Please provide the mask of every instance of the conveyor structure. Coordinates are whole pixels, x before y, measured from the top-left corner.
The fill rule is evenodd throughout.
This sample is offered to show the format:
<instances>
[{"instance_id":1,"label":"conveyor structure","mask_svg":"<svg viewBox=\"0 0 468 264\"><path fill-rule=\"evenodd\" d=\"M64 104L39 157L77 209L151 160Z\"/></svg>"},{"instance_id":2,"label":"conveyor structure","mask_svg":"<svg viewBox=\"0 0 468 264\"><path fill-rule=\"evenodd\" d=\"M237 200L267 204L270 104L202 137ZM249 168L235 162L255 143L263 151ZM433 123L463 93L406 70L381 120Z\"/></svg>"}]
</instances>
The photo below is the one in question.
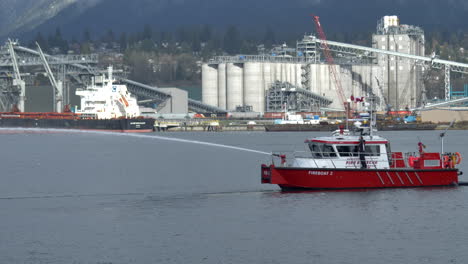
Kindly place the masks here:
<instances>
[{"instance_id":1,"label":"conveyor structure","mask_svg":"<svg viewBox=\"0 0 468 264\"><path fill-rule=\"evenodd\" d=\"M276 81L278 82L273 83L270 89L268 90L266 100L266 112L281 112L286 110L290 110L306 112L320 111L321 108L326 107L332 103L333 101L325 97L295 86L289 83L285 82L280 82Z\"/></svg>"},{"instance_id":2,"label":"conveyor structure","mask_svg":"<svg viewBox=\"0 0 468 264\"><path fill-rule=\"evenodd\" d=\"M18 80L19 77L29 77L34 76L25 73L34 71L43 66L45 58L52 71L56 72L57 80L63 82L64 87L67 87L67 82L79 82L81 85L92 76L100 75L101 71L96 66L98 62L98 54L82 55L54 55L44 54L44 58L41 58L40 52L36 50L21 46L16 42L12 42L0 48L0 88L2 91L0 94L0 111L10 111L14 105L18 105L21 101L19 96L21 92L17 86L13 85L13 80ZM156 87L140 83L117 75L116 79L126 84L130 92L136 95L140 101L150 101L154 103L158 106L157 110L165 105L166 101L172 96ZM195 100L189 100L188 103L189 110L213 113L226 113L225 110L207 105ZM65 95L68 90L64 89L63 105L68 104L69 100ZM28 70L18 75L19 68L27 68ZM11 57L11 49L12 47L16 58ZM16 68L14 64L15 58L17 63ZM29 79L24 80L30 83Z\"/></svg>"}]
</instances>

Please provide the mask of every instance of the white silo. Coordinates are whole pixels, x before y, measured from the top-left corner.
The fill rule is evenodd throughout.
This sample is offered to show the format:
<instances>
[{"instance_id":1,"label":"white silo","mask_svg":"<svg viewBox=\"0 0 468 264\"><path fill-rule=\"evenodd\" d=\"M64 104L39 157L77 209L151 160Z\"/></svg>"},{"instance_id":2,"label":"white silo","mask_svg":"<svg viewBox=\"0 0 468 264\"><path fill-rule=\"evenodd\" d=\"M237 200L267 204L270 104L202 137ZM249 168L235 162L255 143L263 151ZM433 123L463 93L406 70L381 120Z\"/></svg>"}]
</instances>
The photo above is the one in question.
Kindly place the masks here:
<instances>
[{"instance_id":1,"label":"white silo","mask_svg":"<svg viewBox=\"0 0 468 264\"><path fill-rule=\"evenodd\" d=\"M202 67L202 99L203 103L214 106L218 106L218 75L216 65L203 64Z\"/></svg>"},{"instance_id":2,"label":"white silo","mask_svg":"<svg viewBox=\"0 0 468 264\"><path fill-rule=\"evenodd\" d=\"M350 94L356 97L360 97L361 96L361 92L363 88L363 71L362 66L356 65L353 68L352 80L353 86L350 90Z\"/></svg>"},{"instance_id":3,"label":"white silo","mask_svg":"<svg viewBox=\"0 0 468 264\"><path fill-rule=\"evenodd\" d=\"M362 96L368 96L369 93L370 95L371 89L371 82L372 72L371 65L367 65L363 66L365 70L364 77L364 90L362 94Z\"/></svg>"},{"instance_id":4,"label":"white silo","mask_svg":"<svg viewBox=\"0 0 468 264\"><path fill-rule=\"evenodd\" d=\"M310 91L318 94L322 95L321 90L321 82L323 78L321 68L322 68L320 64L311 64L310 66L309 64L310 70Z\"/></svg>"},{"instance_id":5,"label":"white silo","mask_svg":"<svg viewBox=\"0 0 468 264\"><path fill-rule=\"evenodd\" d=\"M275 63L273 62L268 62L270 63L265 63L269 65L270 73L270 80L273 81L276 79L275 72ZM265 68L262 69L265 71Z\"/></svg>"},{"instance_id":6,"label":"white silo","mask_svg":"<svg viewBox=\"0 0 468 264\"><path fill-rule=\"evenodd\" d=\"M302 89L302 65L301 63L297 63L296 65L295 63L296 72L295 70L296 78L296 85L297 87L301 87Z\"/></svg>"},{"instance_id":7,"label":"white silo","mask_svg":"<svg viewBox=\"0 0 468 264\"><path fill-rule=\"evenodd\" d=\"M338 80L342 81L341 82L341 87L342 87L345 98L350 98L352 94L355 97L360 97L360 90L362 89L362 85L359 85L359 87L353 87L353 76L351 68L347 67L336 66ZM334 87L338 91L335 84L335 80L331 74L330 79L331 77L332 87Z\"/></svg>"},{"instance_id":8,"label":"white silo","mask_svg":"<svg viewBox=\"0 0 468 264\"><path fill-rule=\"evenodd\" d=\"M310 91L317 93L316 83L317 77L317 64L310 64L306 67L308 67L307 73L304 77L308 79L308 86L304 88Z\"/></svg>"},{"instance_id":9,"label":"white silo","mask_svg":"<svg viewBox=\"0 0 468 264\"><path fill-rule=\"evenodd\" d=\"M271 80L276 81L282 81L282 64L278 62L274 63L274 78Z\"/></svg>"},{"instance_id":10,"label":"white silo","mask_svg":"<svg viewBox=\"0 0 468 264\"><path fill-rule=\"evenodd\" d=\"M271 72L272 72L271 68L272 64L267 62L263 64L263 90L266 91L271 88L272 81Z\"/></svg>"},{"instance_id":11,"label":"white silo","mask_svg":"<svg viewBox=\"0 0 468 264\"><path fill-rule=\"evenodd\" d=\"M226 109L226 64L224 63L220 63L218 66L218 107L223 108L221 109Z\"/></svg>"},{"instance_id":12,"label":"white silo","mask_svg":"<svg viewBox=\"0 0 468 264\"><path fill-rule=\"evenodd\" d=\"M330 66L326 65L321 65L321 71L323 75L322 84L320 88L322 93L323 93L326 95L331 91L335 91L336 89L335 82L332 80L334 80L332 74ZM331 66L331 67L335 67L335 71L336 69L335 65Z\"/></svg>"},{"instance_id":13,"label":"white silo","mask_svg":"<svg viewBox=\"0 0 468 264\"><path fill-rule=\"evenodd\" d=\"M244 105L249 105L253 107L253 112L263 112L264 99L265 93L263 89L263 72L261 63L249 62L244 63Z\"/></svg>"},{"instance_id":14,"label":"white silo","mask_svg":"<svg viewBox=\"0 0 468 264\"><path fill-rule=\"evenodd\" d=\"M334 101L330 107L342 109L343 106L338 95L338 92L335 85L334 79L331 73L328 65L324 64L313 64L311 70L313 79L311 81L312 85L312 89L311 91L320 95L328 98ZM340 69L338 65L334 65L335 71L340 75Z\"/></svg>"},{"instance_id":15,"label":"white silo","mask_svg":"<svg viewBox=\"0 0 468 264\"><path fill-rule=\"evenodd\" d=\"M295 64L293 63L289 63L289 80L290 80L289 82L294 85L296 84L296 77L295 70L296 72Z\"/></svg>"},{"instance_id":16,"label":"white silo","mask_svg":"<svg viewBox=\"0 0 468 264\"><path fill-rule=\"evenodd\" d=\"M284 63L280 63L281 75L279 79L282 82L286 82L287 80L286 64Z\"/></svg>"},{"instance_id":17,"label":"white silo","mask_svg":"<svg viewBox=\"0 0 468 264\"><path fill-rule=\"evenodd\" d=\"M298 86L298 82L299 80L297 78L297 73L296 75L297 70L296 63L292 63L291 66L291 80L293 85Z\"/></svg>"},{"instance_id":18,"label":"white silo","mask_svg":"<svg viewBox=\"0 0 468 264\"><path fill-rule=\"evenodd\" d=\"M226 110L234 110L238 106L243 106L243 65L241 64L228 63L226 67L227 75L227 100L226 98L227 105Z\"/></svg>"},{"instance_id":19,"label":"white silo","mask_svg":"<svg viewBox=\"0 0 468 264\"><path fill-rule=\"evenodd\" d=\"M372 70L370 65L355 65L354 67L353 65L354 78L355 88L354 86L353 92L359 97L366 97L369 91L370 92L371 91L372 83Z\"/></svg>"},{"instance_id":20,"label":"white silo","mask_svg":"<svg viewBox=\"0 0 468 264\"><path fill-rule=\"evenodd\" d=\"M291 83L292 83L291 78L291 64L289 63L284 63L285 68L285 72L286 82Z\"/></svg>"}]
</instances>

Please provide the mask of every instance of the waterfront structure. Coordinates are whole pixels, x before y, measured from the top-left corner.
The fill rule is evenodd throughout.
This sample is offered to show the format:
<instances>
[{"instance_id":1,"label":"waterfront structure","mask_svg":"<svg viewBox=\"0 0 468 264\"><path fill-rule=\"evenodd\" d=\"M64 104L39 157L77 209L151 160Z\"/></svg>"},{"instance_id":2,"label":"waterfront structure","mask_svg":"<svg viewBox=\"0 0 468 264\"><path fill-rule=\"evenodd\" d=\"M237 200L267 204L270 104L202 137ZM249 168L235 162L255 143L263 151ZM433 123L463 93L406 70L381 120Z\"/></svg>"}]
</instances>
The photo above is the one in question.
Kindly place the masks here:
<instances>
[{"instance_id":1,"label":"waterfront structure","mask_svg":"<svg viewBox=\"0 0 468 264\"><path fill-rule=\"evenodd\" d=\"M412 59L384 54L377 54L377 62L383 73L381 81L384 88L384 95L387 99L388 107L397 110L409 107L413 108L420 105L426 101L425 92L423 79L424 65ZM425 56L425 44L424 31L419 27L408 25L401 25L397 16L385 16L378 22L377 31L372 37L373 47L378 49L421 56Z\"/></svg>"},{"instance_id":2,"label":"waterfront structure","mask_svg":"<svg viewBox=\"0 0 468 264\"><path fill-rule=\"evenodd\" d=\"M328 65L315 61L316 57L305 57L301 56L293 57L283 57L267 55L245 55L241 56L223 56L215 57L202 66L202 99L203 103L232 111L239 106L252 106L254 112L264 112L268 108L266 96L276 81L287 83L320 96L328 98L332 103L329 107L340 109L342 105L337 98L337 91L330 74ZM382 76L382 69L376 64L365 64L361 62L353 64L349 62L342 65L336 65L338 71L341 75L342 84L347 98L356 97L365 97L371 95L379 95L376 76Z\"/></svg>"},{"instance_id":3,"label":"waterfront structure","mask_svg":"<svg viewBox=\"0 0 468 264\"><path fill-rule=\"evenodd\" d=\"M101 70L97 68L98 54L84 55L51 55L43 53L38 45L37 50L35 50L22 46L16 41L9 40L4 46L0 46L0 100L0 112L6 112L14 110L24 111L25 101L31 100L25 92L27 87L34 86L34 79L37 74L42 73L48 76L55 91L54 96L54 106L56 111L61 112L64 106L70 103L69 98L73 87L82 87L90 84L93 77L100 76ZM117 82L125 84L130 92L138 97L138 103L152 108L157 112L164 113L168 112L185 114L189 111L205 113L226 114L226 110L188 98L186 92L178 88L166 89L141 83L125 78L123 72L114 72L114 76ZM46 74L42 68L46 68Z\"/></svg>"},{"instance_id":4,"label":"waterfront structure","mask_svg":"<svg viewBox=\"0 0 468 264\"><path fill-rule=\"evenodd\" d=\"M327 43L335 57L336 69L342 83L344 95L346 99L374 96L378 98L374 109L382 111L390 109L399 110L407 108L414 109L425 104L425 89L423 80L424 74L431 67L445 70L445 100L450 100L450 71L468 73L468 65L424 56L424 31L419 27L400 24L397 16L387 16L379 20L376 33L372 36L373 48L331 41ZM214 57L202 66L202 99L204 103L232 112L237 106L251 106L255 112L265 112L268 108L265 98L276 81L289 83L297 87L327 98L334 102L328 107L343 109L343 105L338 98L336 86L331 77L328 66L320 56L322 47L321 40L312 35L307 35L297 43L295 55L284 54L279 56L274 54L225 56ZM352 102L352 109L365 109L364 104Z\"/></svg>"}]
</instances>

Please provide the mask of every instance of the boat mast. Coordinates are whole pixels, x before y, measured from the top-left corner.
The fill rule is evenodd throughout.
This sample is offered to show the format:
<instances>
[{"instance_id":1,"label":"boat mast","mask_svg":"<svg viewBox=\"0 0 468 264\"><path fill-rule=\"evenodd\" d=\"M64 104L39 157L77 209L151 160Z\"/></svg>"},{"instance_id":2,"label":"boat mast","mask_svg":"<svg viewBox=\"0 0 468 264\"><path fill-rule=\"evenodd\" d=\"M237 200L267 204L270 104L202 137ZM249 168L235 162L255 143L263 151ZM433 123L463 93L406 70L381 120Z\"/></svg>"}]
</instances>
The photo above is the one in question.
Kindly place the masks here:
<instances>
[{"instance_id":1,"label":"boat mast","mask_svg":"<svg viewBox=\"0 0 468 264\"><path fill-rule=\"evenodd\" d=\"M441 155L443 155L444 151L444 139L445 135L449 128L450 128L454 125L455 119L454 119L446 129L440 134L441 142Z\"/></svg>"}]
</instances>

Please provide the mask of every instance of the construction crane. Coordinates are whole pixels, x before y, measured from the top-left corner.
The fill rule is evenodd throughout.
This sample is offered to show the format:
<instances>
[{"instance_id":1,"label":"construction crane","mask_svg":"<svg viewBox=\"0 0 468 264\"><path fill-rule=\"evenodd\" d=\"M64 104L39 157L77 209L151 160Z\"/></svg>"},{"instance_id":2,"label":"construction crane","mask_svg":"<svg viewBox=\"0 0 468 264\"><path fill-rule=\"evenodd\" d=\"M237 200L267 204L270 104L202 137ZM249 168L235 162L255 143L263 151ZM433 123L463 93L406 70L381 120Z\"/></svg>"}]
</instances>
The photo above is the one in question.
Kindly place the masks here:
<instances>
[{"instance_id":1,"label":"construction crane","mask_svg":"<svg viewBox=\"0 0 468 264\"><path fill-rule=\"evenodd\" d=\"M16 54L14 50L14 44L12 40L8 38L8 48L12 62L13 68L13 86L17 87L19 91L19 100L17 106L17 107L20 112L24 112L25 110L25 102L26 94L25 81L21 79L21 75L19 70L19 66L17 60Z\"/></svg>"},{"instance_id":2,"label":"construction crane","mask_svg":"<svg viewBox=\"0 0 468 264\"><path fill-rule=\"evenodd\" d=\"M319 20L319 16L312 15L314 22L315 22L316 30L318 34L321 41L322 49L326 59L330 72L333 77L340 101L344 107L347 117L351 117L350 114L350 106L347 101L343 91L341 79L336 70L334 60L331 54L330 49L328 45L326 36L322 28L321 24Z\"/></svg>"},{"instance_id":3,"label":"construction crane","mask_svg":"<svg viewBox=\"0 0 468 264\"><path fill-rule=\"evenodd\" d=\"M45 69L52 86L53 86L54 90L54 111L59 113L63 112L63 85L62 81L58 81L56 80L47 60L39 44L36 42L39 54L42 60L43 65Z\"/></svg>"}]
</instances>

